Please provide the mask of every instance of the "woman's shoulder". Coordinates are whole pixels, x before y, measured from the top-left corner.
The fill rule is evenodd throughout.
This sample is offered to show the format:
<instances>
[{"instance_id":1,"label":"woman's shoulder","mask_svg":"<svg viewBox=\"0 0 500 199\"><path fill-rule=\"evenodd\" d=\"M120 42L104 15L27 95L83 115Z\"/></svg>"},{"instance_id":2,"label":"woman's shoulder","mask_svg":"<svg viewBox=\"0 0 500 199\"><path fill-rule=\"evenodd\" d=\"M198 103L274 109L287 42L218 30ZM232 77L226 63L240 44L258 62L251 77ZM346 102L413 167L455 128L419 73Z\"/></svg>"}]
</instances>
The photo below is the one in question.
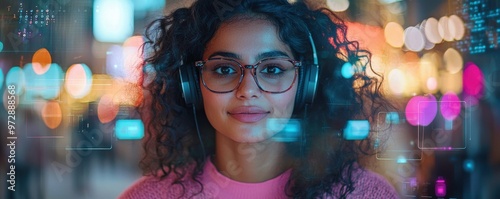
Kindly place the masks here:
<instances>
[{"instance_id":1,"label":"woman's shoulder","mask_svg":"<svg viewBox=\"0 0 500 199\"><path fill-rule=\"evenodd\" d=\"M118 198L121 199L131 199L152 198L165 198L165 191L172 183L172 179L167 177L163 179L150 175L148 176L144 176L137 180L122 193Z\"/></svg>"},{"instance_id":2,"label":"woman's shoulder","mask_svg":"<svg viewBox=\"0 0 500 199\"><path fill-rule=\"evenodd\" d=\"M379 174L369 170L359 168L354 174L355 189L348 198L400 198L396 190L384 177Z\"/></svg>"},{"instance_id":3,"label":"woman's shoulder","mask_svg":"<svg viewBox=\"0 0 500 199\"><path fill-rule=\"evenodd\" d=\"M189 192L195 185L192 183L185 183L182 185L174 183L176 175L172 173L169 175L162 177L151 175L144 176L136 181L123 192L118 198L121 199L127 199L164 198L168 199L173 198L179 198L184 191ZM186 175L181 181L185 181L190 176Z\"/></svg>"}]
</instances>

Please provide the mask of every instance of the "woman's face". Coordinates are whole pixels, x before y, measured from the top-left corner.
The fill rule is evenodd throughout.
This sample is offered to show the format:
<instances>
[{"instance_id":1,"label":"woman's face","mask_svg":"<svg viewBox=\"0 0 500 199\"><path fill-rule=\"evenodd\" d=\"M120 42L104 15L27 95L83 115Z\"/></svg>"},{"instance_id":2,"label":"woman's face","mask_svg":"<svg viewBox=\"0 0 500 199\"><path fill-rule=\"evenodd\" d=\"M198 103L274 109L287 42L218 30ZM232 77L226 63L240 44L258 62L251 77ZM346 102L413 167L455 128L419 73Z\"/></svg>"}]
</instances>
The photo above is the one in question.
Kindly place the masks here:
<instances>
[{"instance_id":1,"label":"woman's face","mask_svg":"<svg viewBox=\"0 0 500 199\"><path fill-rule=\"evenodd\" d=\"M204 107L208 120L215 129L217 136L224 136L236 142L243 142L248 143L264 141L274 136L277 132L266 128L268 122L277 119L289 119L293 111L295 97L297 90L297 83L295 82L290 90L277 94L267 93L259 89L249 69L245 69L244 77L239 87L234 91L227 93L216 93L212 92L206 88L200 83L201 92L203 97ZM266 20L247 20L249 19L228 23L222 24L213 37L208 43L203 55L203 61L212 58L231 58L243 65L252 65L265 58L272 57L277 57L293 59L292 52L288 45L282 42L279 38L276 27Z\"/></svg>"}]
</instances>

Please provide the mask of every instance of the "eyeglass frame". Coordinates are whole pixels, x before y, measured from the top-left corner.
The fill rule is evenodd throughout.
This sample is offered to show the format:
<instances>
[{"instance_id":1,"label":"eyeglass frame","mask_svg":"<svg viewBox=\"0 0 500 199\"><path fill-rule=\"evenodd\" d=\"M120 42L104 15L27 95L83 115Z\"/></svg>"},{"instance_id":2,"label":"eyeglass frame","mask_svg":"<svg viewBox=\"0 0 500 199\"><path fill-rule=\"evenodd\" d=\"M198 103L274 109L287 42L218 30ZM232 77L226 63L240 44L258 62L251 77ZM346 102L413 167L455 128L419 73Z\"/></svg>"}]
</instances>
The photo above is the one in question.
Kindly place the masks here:
<instances>
[{"instance_id":1,"label":"eyeglass frame","mask_svg":"<svg viewBox=\"0 0 500 199\"><path fill-rule=\"evenodd\" d=\"M292 88L297 78L299 68L302 67L302 62L288 58L276 57L265 58L260 60L255 64L251 65L242 65L239 61L229 58L222 57L218 58L210 58L206 60L195 61L195 65L199 70L199 71L203 86L213 93L220 93L218 94L228 93L232 92L240 87L244 77L245 73L245 69L251 69L251 74L256 84L261 91L268 93L277 94L286 92ZM256 72L258 65L265 61L272 60L275 59L279 59L288 61L294 65L295 75L294 73L294 78L292 82L288 88L283 91L275 92L264 90L259 83L257 79ZM205 81L203 77L203 73L202 71L204 66L206 62L211 60L223 60L232 61L237 63L240 69L241 73L237 86L231 90L227 91L216 91L211 89L207 86Z\"/></svg>"}]
</instances>

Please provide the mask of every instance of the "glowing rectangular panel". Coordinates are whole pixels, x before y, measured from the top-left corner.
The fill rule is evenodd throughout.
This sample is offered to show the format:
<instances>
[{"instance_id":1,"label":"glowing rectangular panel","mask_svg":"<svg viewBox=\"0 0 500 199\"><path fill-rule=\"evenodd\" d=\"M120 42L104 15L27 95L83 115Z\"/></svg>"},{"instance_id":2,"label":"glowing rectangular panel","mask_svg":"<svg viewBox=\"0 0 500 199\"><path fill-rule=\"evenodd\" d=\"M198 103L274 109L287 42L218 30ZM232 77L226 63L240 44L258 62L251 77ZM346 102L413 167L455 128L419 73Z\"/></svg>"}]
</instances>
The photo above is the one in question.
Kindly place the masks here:
<instances>
[{"instance_id":1,"label":"glowing rectangular panel","mask_svg":"<svg viewBox=\"0 0 500 199\"><path fill-rule=\"evenodd\" d=\"M368 121L366 120L349 120L347 123L343 133L344 139L349 140L359 140L366 139L368 136L370 129L370 125Z\"/></svg>"},{"instance_id":2,"label":"glowing rectangular panel","mask_svg":"<svg viewBox=\"0 0 500 199\"><path fill-rule=\"evenodd\" d=\"M120 140L138 140L143 138L144 136L144 127L143 122L139 119L120 119L122 120L117 120L115 128L115 133L116 137Z\"/></svg>"},{"instance_id":3,"label":"glowing rectangular panel","mask_svg":"<svg viewBox=\"0 0 500 199\"><path fill-rule=\"evenodd\" d=\"M377 114L375 123L377 124L376 133L375 148L377 148L376 158L379 160L391 160L401 164L405 164L409 161L416 161L421 160L423 151L418 148L418 140L417 129L408 123L404 112L381 112Z\"/></svg>"},{"instance_id":4,"label":"glowing rectangular panel","mask_svg":"<svg viewBox=\"0 0 500 199\"><path fill-rule=\"evenodd\" d=\"M470 111L466 109L467 105L466 101L459 101L462 107L458 116L452 120L448 120L443 117L443 113L438 109L436 116L430 124L426 126L418 126L418 130L419 142L418 146L420 149L431 150L452 150L465 149L470 138Z\"/></svg>"}]
</instances>

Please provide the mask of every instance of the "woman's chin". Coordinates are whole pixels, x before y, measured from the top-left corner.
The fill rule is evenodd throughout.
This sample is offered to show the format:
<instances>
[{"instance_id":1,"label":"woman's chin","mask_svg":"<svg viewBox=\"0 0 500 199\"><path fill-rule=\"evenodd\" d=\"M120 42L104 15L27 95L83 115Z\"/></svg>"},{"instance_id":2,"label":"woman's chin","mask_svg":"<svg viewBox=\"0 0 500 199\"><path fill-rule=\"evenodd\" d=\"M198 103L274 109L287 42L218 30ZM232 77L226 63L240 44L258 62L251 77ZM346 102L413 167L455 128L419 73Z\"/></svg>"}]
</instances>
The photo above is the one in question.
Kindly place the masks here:
<instances>
[{"instance_id":1,"label":"woman's chin","mask_svg":"<svg viewBox=\"0 0 500 199\"><path fill-rule=\"evenodd\" d=\"M242 143L256 143L268 141L277 133L273 132L266 132L268 131L260 132L250 132L240 131L239 133L225 136L235 142Z\"/></svg>"}]
</instances>

